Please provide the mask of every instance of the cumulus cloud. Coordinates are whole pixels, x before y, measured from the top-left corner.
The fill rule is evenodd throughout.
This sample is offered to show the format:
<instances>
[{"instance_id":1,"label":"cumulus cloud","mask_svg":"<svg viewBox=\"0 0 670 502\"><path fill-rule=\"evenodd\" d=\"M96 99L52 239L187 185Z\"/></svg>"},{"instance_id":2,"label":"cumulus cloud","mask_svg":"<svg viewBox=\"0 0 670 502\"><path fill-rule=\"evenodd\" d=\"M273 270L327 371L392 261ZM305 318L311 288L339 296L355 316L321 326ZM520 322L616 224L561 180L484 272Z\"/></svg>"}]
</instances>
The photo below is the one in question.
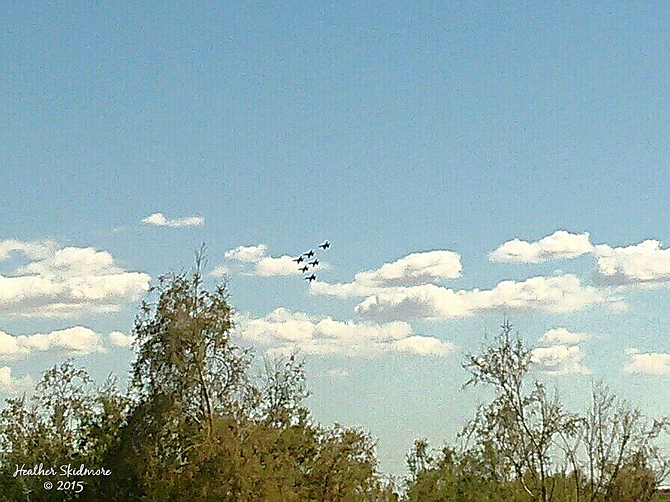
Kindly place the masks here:
<instances>
[{"instance_id":1,"label":"cumulus cloud","mask_svg":"<svg viewBox=\"0 0 670 502\"><path fill-rule=\"evenodd\" d=\"M298 275L301 273L298 269L298 267L291 256L286 255L279 257L263 257L256 265L253 275L264 277ZM315 268L324 268L321 264Z\"/></svg>"},{"instance_id":2,"label":"cumulus cloud","mask_svg":"<svg viewBox=\"0 0 670 502\"><path fill-rule=\"evenodd\" d=\"M350 283L331 283L320 281L322 282L315 282L310 284L310 293L317 295L332 296L344 299L368 296L378 293L390 288L385 288L377 286L361 284L361 283L355 281Z\"/></svg>"},{"instance_id":3,"label":"cumulus cloud","mask_svg":"<svg viewBox=\"0 0 670 502\"><path fill-rule=\"evenodd\" d=\"M150 278L148 274L137 272L129 272L118 266L110 253L92 248L64 247L46 252L41 258L19 267L9 276L0 275L0 314L11 316L42 317L57 316L73 316L79 314L93 312L110 312L117 311L127 302L136 300L148 289Z\"/></svg>"},{"instance_id":4,"label":"cumulus cloud","mask_svg":"<svg viewBox=\"0 0 670 502\"><path fill-rule=\"evenodd\" d=\"M55 242L49 240L26 242L14 239L0 239L0 261L3 261L7 259L14 253L20 253L31 259L37 259L44 258L50 254L57 246Z\"/></svg>"},{"instance_id":5,"label":"cumulus cloud","mask_svg":"<svg viewBox=\"0 0 670 502\"><path fill-rule=\"evenodd\" d=\"M564 328L555 328L549 330L541 336L540 342L547 344L564 344L573 345L594 338L594 335L582 332L572 332Z\"/></svg>"},{"instance_id":6,"label":"cumulus cloud","mask_svg":"<svg viewBox=\"0 0 670 502\"><path fill-rule=\"evenodd\" d=\"M634 245L619 247L615 247L605 244L593 245L590 241L588 233L574 234L563 230L559 231L535 242L514 239L505 243L489 255L491 261L510 262L535 263L555 259L572 258L586 254L593 254L596 258L595 282L600 287L617 286L670 286L670 248L663 248L658 240L649 239Z\"/></svg>"},{"instance_id":7,"label":"cumulus cloud","mask_svg":"<svg viewBox=\"0 0 670 502\"><path fill-rule=\"evenodd\" d=\"M396 321L383 324L361 323L350 321L338 321L328 317L317 320L305 313L291 312L284 308L279 308L262 318L242 317L238 322L238 335L242 338L269 347L271 352L285 354L297 350L313 356L342 355L353 357L373 357L392 354L410 354L424 356L444 356L454 351L454 344L433 337L414 334L409 323Z\"/></svg>"},{"instance_id":8,"label":"cumulus cloud","mask_svg":"<svg viewBox=\"0 0 670 502\"><path fill-rule=\"evenodd\" d=\"M12 394L22 392L28 390L33 387L34 383L30 376L25 376L21 378L13 378L11 368L7 366L0 367L0 393L5 394Z\"/></svg>"},{"instance_id":9,"label":"cumulus cloud","mask_svg":"<svg viewBox=\"0 0 670 502\"><path fill-rule=\"evenodd\" d=\"M88 328L79 326L55 331L44 334L38 334L14 336L0 331L0 359L9 360L23 358L35 352L60 351L68 355L78 356L105 351L100 335Z\"/></svg>"},{"instance_id":10,"label":"cumulus cloud","mask_svg":"<svg viewBox=\"0 0 670 502\"><path fill-rule=\"evenodd\" d=\"M161 213L155 213L141 220L143 223L156 226L160 226L176 228L183 227L200 226L204 225L205 221L203 217L195 216L191 216L173 219L168 219Z\"/></svg>"},{"instance_id":11,"label":"cumulus cloud","mask_svg":"<svg viewBox=\"0 0 670 502\"><path fill-rule=\"evenodd\" d=\"M598 245L595 249L597 260L597 272L596 278L601 284L610 285L632 286L639 285L670 285L670 248L663 249L658 240L646 240L638 244L625 247L619 247L613 248L607 245Z\"/></svg>"},{"instance_id":12,"label":"cumulus cloud","mask_svg":"<svg viewBox=\"0 0 670 502\"><path fill-rule=\"evenodd\" d=\"M355 307L355 312L362 316L379 320L401 319L406 320L417 319L436 320L466 317L482 312L508 310L539 312L573 312L595 304L605 303L619 308L621 300L607 295L597 288L583 285L577 276L569 275L546 277L541 276L530 278L524 281L503 281L490 290L456 290L431 284L425 284L421 286L377 288L363 286L356 283L346 284L331 284L323 282L311 285L310 290L313 294L331 295L341 297L368 296Z\"/></svg>"},{"instance_id":13,"label":"cumulus cloud","mask_svg":"<svg viewBox=\"0 0 670 502\"><path fill-rule=\"evenodd\" d=\"M454 279L460 277L462 270L460 255L451 251L438 250L434 251L413 253L391 263L387 263L375 270L361 272L355 275L355 282L360 285L377 286L408 286L428 283L444 279Z\"/></svg>"},{"instance_id":14,"label":"cumulus cloud","mask_svg":"<svg viewBox=\"0 0 670 502\"><path fill-rule=\"evenodd\" d=\"M625 351L630 359L629 363L624 368L624 372L631 374L640 374L657 376L670 374L670 354L666 353L644 353L636 348L630 348Z\"/></svg>"},{"instance_id":15,"label":"cumulus cloud","mask_svg":"<svg viewBox=\"0 0 670 502\"><path fill-rule=\"evenodd\" d=\"M80 356L106 352L109 346L125 348L131 347L134 340L133 336L118 331L114 331L104 337L89 328L81 326L75 326L65 329L52 331L44 334L12 335L0 330L0 360L14 360L24 358L36 353L54 352L72 356Z\"/></svg>"},{"instance_id":16,"label":"cumulus cloud","mask_svg":"<svg viewBox=\"0 0 670 502\"><path fill-rule=\"evenodd\" d=\"M214 275L223 275L221 272L229 273L235 264L243 266L246 274L262 277L284 276L299 275L302 273L298 269L299 265L293 261L294 256L284 255L279 257L275 257L268 255L268 249L266 244L259 244L254 246L240 246L226 252L223 257L231 263L219 265L209 274ZM326 269L330 267L327 263L320 262L317 266L311 268Z\"/></svg>"},{"instance_id":17,"label":"cumulus cloud","mask_svg":"<svg viewBox=\"0 0 670 502\"><path fill-rule=\"evenodd\" d=\"M542 335L539 342L550 346L534 348L531 352L531 359L539 371L551 375L562 375L577 374L586 375L592 373L583 363L583 354L578 344L593 338L595 336L588 333L580 332L572 332L564 328L556 328L549 330Z\"/></svg>"},{"instance_id":18,"label":"cumulus cloud","mask_svg":"<svg viewBox=\"0 0 670 502\"><path fill-rule=\"evenodd\" d=\"M109 341L112 345L123 348L127 348L132 347L135 338L131 335L127 335L123 333L118 331L114 331L108 335Z\"/></svg>"},{"instance_id":19,"label":"cumulus cloud","mask_svg":"<svg viewBox=\"0 0 670 502\"><path fill-rule=\"evenodd\" d=\"M590 241L588 233L574 234L561 229L552 234L537 241L533 242L524 241L517 238L506 242L488 256L492 261L503 262L536 263L551 260L573 258L593 252L594 248Z\"/></svg>"},{"instance_id":20,"label":"cumulus cloud","mask_svg":"<svg viewBox=\"0 0 670 502\"><path fill-rule=\"evenodd\" d=\"M244 262L255 263L259 261L267 255L267 245L263 244L260 244L255 246L239 246L225 253L225 258L231 260Z\"/></svg>"},{"instance_id":21,"label":"cumulus cloud","mask_svg":"<svg viewBox=\"0 0 670 502\"><path fill-rule=\"evenodd\" d=\"M583 355L579 346L574 345L570 346L561 344L548 347L539 347L532 350L531 355L532 362L536 365L540 371L552 375L558 375L579 374L586 375L591 373L589 369L582 363Z\"/></svg>"}]
</instances>

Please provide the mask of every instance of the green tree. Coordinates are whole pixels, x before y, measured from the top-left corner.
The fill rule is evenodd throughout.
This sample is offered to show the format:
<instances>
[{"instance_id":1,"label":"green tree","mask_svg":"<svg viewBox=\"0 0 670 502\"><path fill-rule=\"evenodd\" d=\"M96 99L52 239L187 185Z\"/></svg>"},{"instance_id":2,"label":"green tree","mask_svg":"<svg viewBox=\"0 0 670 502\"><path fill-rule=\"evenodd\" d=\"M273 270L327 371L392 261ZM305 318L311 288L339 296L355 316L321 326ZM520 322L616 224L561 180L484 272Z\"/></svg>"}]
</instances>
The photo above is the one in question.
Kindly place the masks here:
<instances>
[{"instance_id":1,"label":"green tree","mask_svg":"<svg viewBox=\"0 0 670 502\"><path fill-rule=\"evenodd\" d=\"M46 479L55 483L57 479L90 483L90 478L70 477L13 476L17 465L30 469L42 463L45 468L70 464L78 468L81 464L93 468L100 467L106 450L116 442L117 435L124 422L129 402L118 390L115 380L111 377L101 386L96 387L86 371L75 367L69 359L46 371L31 397L24 396L7 399L0 416L0 500L15 501L88 500L86 493L46 491L42 487Z\"/></svg>"},{"instance_id":2,"label":"green tree","mask_svg":"<svg viewBox=\"0 0 670 502\"><path fill-rule=\"evenodd\" d=\"M303 362L294 354L285 359L266 361L263 374L256 378L251 376L252 354L233 343L233 313L224 284L209 291L202 286L203 253L199 252L193 272L162 276L152 291L157 297L154 303L144 302L134 328L137 356L132 366L131 391L134 401L117 443L107 451L106 464L117 475L103 480L98 489L101 500L121 500L180 501L201 500L245 502L258 501L306 501L331 502L393 500L393 495L378 475L373 441L362 431L337 427L325 428L313 422L303 402L308 395Z\"/></svg>"},{"instance_id":3,"label":"green tree","mask_svg":"<svg viewBox=\"0 0 670 502\"><path fill-rule=\"evenodd\" d=\"M143 301L133 332L137 354L132 366L130 389L134 401L125 426L121 431L118 444L107 452L107 463L118 475L104 481L99 488L107 496L138 500L151 494L157 497L169 494L190 462L193 452L203 435L212 438L216 419L226 417L234 418L244 414L248 398L248 370L251 363L251 354L232 343L231 334L234 326L227 293L223 284L210 291L203 288L204 248L196 254L196 266L192 272L162 275L150 292L156 296L155 302Z\"/></svg>"},{"instance_id":4,"label":"green tree","mask_svg":"<svg viewBox=\"0 0 670 502\"><path fill-rule=\"evenodd\" d=\"M502 462L494 448L479 449L475 448L461 452L451 447L444 447L441 451L433 452L426 440L417 440L407 458L407 463L410 474L407 484L406 497L407 502L473 502L496 501L525 502L531 499L528 494L499 468Z\"/></svg>"}]
</instances>

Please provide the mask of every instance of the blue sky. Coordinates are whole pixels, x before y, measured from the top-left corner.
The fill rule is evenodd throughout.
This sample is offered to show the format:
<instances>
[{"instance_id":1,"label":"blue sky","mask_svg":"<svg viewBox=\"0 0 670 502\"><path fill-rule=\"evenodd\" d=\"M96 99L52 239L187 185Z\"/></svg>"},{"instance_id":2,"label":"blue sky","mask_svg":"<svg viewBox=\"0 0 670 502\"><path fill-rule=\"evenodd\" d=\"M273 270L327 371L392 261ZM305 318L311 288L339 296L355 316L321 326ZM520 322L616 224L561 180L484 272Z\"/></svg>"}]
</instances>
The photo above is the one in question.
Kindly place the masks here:
<instances>
[{"instance_id":1,"label":"blue sky","mask_svg":"<svg viewBox=\"0 0 670 502\"><path fill-rule=\"evenodd\" d=\"M651 413L670 413L669 405L654 398L670 378L668 329L669 157L670 7L664 2L620 2L609 4L504 2L478 3L336 2L229 3L176 2L15 4L2 7L0 38L0 275L49 281L52 292L21 304L8 284L0 301L0 331L11 336L45 334L80 326L90 329L50 337L46 348L26 338L0 361L8 392L34 379L54 361L73 353L99 378L128 364L133 353L110 342L109 332L128 334L146 282L169 270L190 267L195 247L206 242L211 266L228 266L232 301L241 316L242 341L257 344L259 353L305 342L282 338L277 322L331 336L340 328L351 333L326 355L307 354L314 415L322 421L364 426L378 437L383 468L398 473L413 438L425 436L438 443L451 439L485 393L460 393L462 353L477 349L485 332L495 332L505 313L532 344L553 328L592 335L583 340L543 345L578 348L578 364L561 375L541 374L579 404L593 379L601 378ZM328 238L334 246L318 255L328 263L310 288L298 275L255 276L260 259L300 253ZM464 315L452 315L444 290L493 290L502 281L514 281L523 291L492 300L471 297ZM371 344L369 329L392 340L422 335L442 343L432 355ZM437 256L431 276L423 254L397 266L400 276L375 275L354 282L355 273L378 270L411 254L442 250L458 254L459 273L448 253ZM547 280L573 276L579 285L567 292L583 303L542 302ZM515 238L530 243L524 254L494 262L489 254ZM155 226L141 221L156 212L168 219L202 217L199 225ZM237 247L267 245L255 261L240 262L224 255ZM331 285L348 283L374 289L344 299ZM62 293L73 284L104 288L86 294ZM384 319L356 306L373 297ZM428 320L415 312L437 307L443 313ZM349 324L314 328L327 317ZM569 232L543 244L533 244L559 230ZM430 290L438 296L426 304L415 299ZM534 276L545 282L530 288L524 281ZM658 240L658 246L638 247L646 240ZM40 285L21 283L33 293Z\"/></svg>"}]
</instances>

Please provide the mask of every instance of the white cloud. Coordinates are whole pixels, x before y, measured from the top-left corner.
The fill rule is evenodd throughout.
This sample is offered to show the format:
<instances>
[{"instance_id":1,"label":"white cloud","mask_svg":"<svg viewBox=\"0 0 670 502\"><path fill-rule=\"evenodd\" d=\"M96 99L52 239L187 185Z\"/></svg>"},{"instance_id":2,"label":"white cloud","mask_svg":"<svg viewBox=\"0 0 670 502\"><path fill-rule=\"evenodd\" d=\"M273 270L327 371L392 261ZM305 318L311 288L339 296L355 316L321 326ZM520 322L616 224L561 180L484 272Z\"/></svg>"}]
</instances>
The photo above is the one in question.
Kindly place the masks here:
<instances>
[{"instance_id":1,"label":"white cloud","mask_svg":"<svg viewBox=\"0 0 670 502\"><path fill-rule=\"evenodd\" d=\"M335 368L327 371L326 374L332 378L336 378L338 379L345 378L349 376L349 372L346 370L339 368Z\"/></svg>"},{"instance_id":2,"label":"white cloud","mask_svg":"<svg viewBox=\"0 0 670 502\"><path fill-rule=\"evenodd\" d=\"M342 299L360 297L372 295L390 288L385 288L377 286L359 284L359 282L343 283L331 283L320 281L322 282L315 282L310 284L310 293L317 295L334 296Z\"/></svg>"},{"instance_id":3,"label":"white cloud","mask_svg":"<svg viewBox=\"0 0 670 502\"><path fill-rule=\"evenodd\" d=\"M204 218L197 216L192 216L173 219L168 219L161 213L154 213L142 220L143 223L156 226L163 226L177 228L181 227L200 226L204 225L205 222Z\"/></svg>"},{"instance_id":4,"label":"white cloud","mask_svg":"<svg viewBox=\"0 0 670 502\"><path fill-rule=\"evenodd\" d=\"M539 347L532 350L531 355L532 360L539 370L549 375L590 374L590 370L582 363L583 355L580 348L577 344L593 338L595 336L588 333L578 332L572 332L564 328L549 329L540 339L540 342L549 345L548 347Z\"/></svg>"},{"instance_id":5,"label":"white cloud","mask_svg":"<svg viewBox=\"0 0 670 502\"><path fill-rule=\"evenodd\" d=\"M521 281L503 280L490 290L456 290L433 283L440 279L460 277L462 269L460 255L450 251L432 251L421 253L414 253L394 262L385 264L377 270L358 272L351 283L329 283L321 281L310 284L311 294L334 296L340 298L365 298L354 308L357 314L377 321L422 319L435 320L466 317L489 311L510 310L541 312L573 312L598 303L606 303L613 308L620 309L625 307L620 298L611 297L607 291L583 284L577 276L565 274L548 277L538 276ZM550 257L574 255L593 249L588 240L588 234L576 235L563 231L559 231L537 243L525 243L532 247L535 258L546 259ZM530 253L526 253L526 258L530 259Z\"/></svg>"},{"instance_id":6,"label":"white cloud","mask_svg":"<svg viewBox=\"0 0 670 502\"><path fill-rule=\"evenodd\" d=\"M392 322L383 324L361 323L350 321L338 321L331 318L315 319L305 313L293 313L283 308L279 308L262 318L255 319L245 316L238 320L239 336L244 339L270 347L273 353L289 353L296 349L309 355L319 356L332 355L343 355L351 357L372 357L391 354L411 354L425 356L444 356L454 351L454 344L433 337L414 334L410 325L404 322Z\"/></svg>"},{"instance_id":7,"label":"white cloud","mask_svg":"<svg viewBox=\"0 0 670 502\"><path fill-rule=\"evenodd\" d=\"M95 312L111 312L119 310L127 302L136 300L148 289L150 278L146 273L126 271L117 265L111 254L91 248L67 247L48 251L42 258L17 268L13 274L6 276L0 275L0 314L11 316L42 317L57 316L73 316L84 313Z\"/></svg>"},{"instance_id":8,"label":"white cloud","mask_svg":"<svg viewBox=\"0 0 670 502\"><path fill-rule=\"evenodd\" d=\"M657 240L646 240L638 244L625 247L613 248L607 245L596 245L597 267L597 280L607 285L649 285L665 283L670 283L670 248L663 249Z\"/></svg>"},{"instance_id":9,"label":"white cloud","mask_svg":"<svg viewBox=\"0 0 670 502\"><path fill-rule=\"evenodd\" d=\"M392 342L392 351L402 353L413 354L423 356L440 356L448 354L454 351L455 346L451 343L443 341L435 337L416 335L412 335Z\"/></svg>"},{"instance_id":10,"label":"white cloud","mask_svg":"<svg viewBox=\"0 0 670 502\"><path fill-rule=\"evenodd\" d=\"M110 343L115 346L125 348L133 347L132 346L135 338L131 335L127 335L123 333L118 331L114 331L108 335Z\"/></svg>"},{"instance_id":11,"label":"white cloud","mask_svg":"<svg viewBox=\"0 0 670 502\"><path fill-rule=\"evenodd\" d=\"M589 239L589 233L575 234L562 230L558 230L554 233L535 242L524 241L517 238L506 242L488 256L493 261L508 262L535 263L550 260L573 258L593 252L594 248Z\"/></svg>"},{"instance_id":12,"label":"white cloud","mask_svg":"<svg viewBox=\"0 0 670 502\"><path fill-rule=\"evenodd\" d=\"M363 286L356 283L340 284L316 283L309 288L312 293L342 297L367 296L354 310L359 315L380 320L400 319L404 320L421 319L435 320L466 317L488 311L511 310L539 312L573 312L595 304L606 303L618 308L621 303L619 299L607 296L604 292L593 287L582 285L578 277L569 275L546 277L540 276L521 281L503 281L490 290L455 290L431 284L407 287L376 288Z\"/></svg>"},{"instance_id":13,"label":"white cloud","mask_svg":"<svg viewBox=\"0 0 670 502\"><path fill-rule=\"evenodd\" d=\"M626 350L626 354L630 357L630 361L628 365L624 367L624 372L631 374L641 374L658 376L670 374L670 354L666 353L642 353L636 348L631 348Z\"/></svg>"},{"instance_id":14,"label":"white cloud","mask_svg":"<svg viewBox=\"0 0 670 502\"><path fill-rule=\"evenodd\" d=\"M243 262L256 263L261 259L267 255L267 245L263 244L260 244L255 246L240 246L228 251L224 255L226 259Z\"/></svg>"},{"instance_id":15,"label":"white cloud","mask_svg":"<svg viewBox=\"0 0 670 502\"><path fill-rule=\"evenodd\" d=\"M588 333L578 332L572 332L564 328L556 328L548 330L540 339L540 342L553 345L567 344L572 345L594 338L594 335Z\"/></svg>"},{"instance_id":16,"label":"white cloud","mask_svg":"<svg viewBox=\"0 0 670 502\"><path fill-rule=\"evenodd\" d=\"M258 261L252 274L253 275L264 277L298 275L302 273L298 269L299 265L293 261L293 257L286 255L279 257L265 257ZM320 262L318 266L310 266L310 270L328 268L328 265Z\"/></svg>"},{"instance_id":17,"label":"white cloud","mask_svg":"<svg viewBox=\"0 0 670 502\"><path fill-rule=\"evenodd\" d=\"M456 278L460 277L462 267L459 254L449 251L431 251L410 254L394 262L385 264L376 270L359 272L352 283L333 283L315 282L310 285L310 292L316 294L334 296L345 298L368 296L378 293L408 286L416 286L443 279Z\"/></svg>"},{"instance_id":18,"label":"white cloud","mask_svg":"<svg viewBox=\"0 0 670 502\"><path fill-rule=\"evenodd\" d=\"M220 278L229 275L231 271L229 267L225 265L217 265L214 269L209 272L209 275Z\"/></svg>"},{"instance_id":19,"label":"white cloud","mask_svg":"<svg viewBox=\"0 0 670 502\"><path fill-rule=\"evenodd\" d=\"M558 375L579 374L586 375L591 373L589 369L582 364L583 355L579 346L573 345L554 345L549 347L540 347L532 350L531 357L534 364L538 366L539 370L550 375Z\"/></svg>"},{"instance_id":20,"label":"white cloud","mask_svg":"<svg viewBox=\"0 0 670 502\"><path fill-rule=\"evenodd\" d=\"M247 269L247 274L262 277L287 276L296 275L300 275L301 271L297 269L301 266L294 261L295 257L287 255L276 257L267 255L267 245L263 244L253 246L240 246L226 252L224 256L228 261L254 265L251 270ZM215 270L230 272L231 268L228 264L223 264L216 267L212 273L213 276ZM310 270L315 269L325 269L330 268L329 264L321 262L316 266L310 266Z\"/></svg>"},{"instance_id":21,"label":"white cloud","mask_svg":"<svg viewBox=\"0 0 670 502\"><path fill-rule=\"evenodd\" d=\"M554 259L571 258L590 253L595 255L597 262L595 278L599 286L670 286L670 248L662 248L659 241L650 239L637 244L624 247L613 247L606 244L592 245L588 233L574 234L560 230L536 242L529 242L516 239L507 242L489 255L491 261L534 263Z\"/></svg>"},{"instance_id":22,"label":"white cloud","mask_svg":"<svg viewBox=\"0 0 670 502\"><path fill-rule=\"evenodd\" d=\"M0 261L3 261L9 258L11 254L19 252L32 259L37 259L44 258L50 254L57 246L53 241L48 240L28 242L25 242L14 239L6 239L4 240L0 240Z\"/></svg>"},{"instance_id":23,"label":"white cloud","mask_svg":"<svg viewBox=\"0 0 670 502\"><path fill-rule=\"evenodd\" d=\"M0 367L0 393L5 394L13 394L27 390L33 387L34 383L31 377L27 376L20 378L16 378L12 377L12 372L11 368L7 366Z\"/></svg>"},{"instance_id":24,"label":"white cloud","mask_svg":"<svg viewBox=\"0 0 670 502\"><path fill-rule=\"evenodd\" d=\"M412 253L394 262L384 264L377 270L361 272L355 275L355 282L360 285L377 286L408 286L428 283L444 279L452 279L460 277L462 270L462 266L459 254L451 251L441 250Z\"/></svg>"},{"instance_id":25,"label":"white cloud","mask_svg":"<svg viewBox=\"0 0 670 502\"><path fill-rule=\"evenodd\" d=\"M13 336L0 331L0 359L11 360L25 357L34 352L44 352L54 350L63 352L69 355L85 355L97 352L104 352L105 350L99 335L90 329L80 326L55 331L45 334L40 334Z\"/></svg>"},{"instance_id":26,"label":"white cloud","mask_svg":"<svg viewBox=\"0 0 670 502\"><path fill-rule=\"evenodd\" d=\"M31 274L45 276L84 276L96 273L97 271L104 270L115 272L119 270L114 267L114 260L110 253L103 251L98 251L93 248L66 247L57 250L41 260L29 264L19 268L18 272L22 274Z\"/></svg>"}]
</instances>

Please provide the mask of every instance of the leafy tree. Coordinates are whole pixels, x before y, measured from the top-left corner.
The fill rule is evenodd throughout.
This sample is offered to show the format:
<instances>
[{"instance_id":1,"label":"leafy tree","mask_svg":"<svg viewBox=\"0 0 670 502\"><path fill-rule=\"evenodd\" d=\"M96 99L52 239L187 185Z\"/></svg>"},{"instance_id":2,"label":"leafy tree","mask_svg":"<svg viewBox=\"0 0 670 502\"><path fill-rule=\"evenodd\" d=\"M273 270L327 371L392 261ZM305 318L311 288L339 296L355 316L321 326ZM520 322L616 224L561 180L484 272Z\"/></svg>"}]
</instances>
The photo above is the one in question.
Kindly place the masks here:
<instances>
[{"instance_id":1,"label":"leafy tree","mask_svg":"<svg viewBox=\"0 0 670 502\"><path fill-rule=\"evenodd\" d=\"M251 360L249 352L240 349L231 342L232 312L224 284L210 291L203 288L204 248L196 254L196 267L191 273L161 275L151 292L157 296L155 303L143 301L133 332L136 349L136 358L132 365L130 388L133 404L116 446L107 452L106 464L118 474L104 481L99 488L107 498L122 493L129 500L140 499L148 494L168 494L191 461L192 455L202 436L213 437L217 417L238 417L244 406L248 370Z\"/></svg>"},{"instance_id":2,"label":"leafy tree","mask_svg":"<svg viewBox=\"0 0 670 502\"><path fill-rule=\"evenodd\" d=\"M134 330L138 355L132 367L131 389L134 403L116 445L107 452L106 463L117 475L104 481L99 487L100 498L106 500L190 501L194 499L224 501L361 501L392 500L393 495L381 482L377 473L374 444L367 434L356 430L337 427L327 429L312 422L303 401L309 394L305 384L304 363L294 354L285 359L266 361L263 373L257 379L251 376L252 353L233 344L233 313L224 284L210 291L202 287L203 250L196 256L196 268L189 273L162 276L152 291L158 297L154 303L144 302Z\"/></svg>"},{"instance_id":3,"label":"leafy tree","mask_svg":"<svg viewBox=\"0 0 670 502\"><path fill-rule=\"evenodd\" d=\"M47 491L43 489L44 478L37 476L13 476L16 466L24 466L28 470L41 463L46 468L70 464L75 468L83 464L87 466L99 466L106 451L114 443L125 418L128 401L118 390L114 379L110 377L102 386L95 387L87 372L74 366L70 359L46 371L31 397L24 396L7 399L6 405L0 414L0 500L17 501L86 500L84 493ZM90 478L72 477L61 480L90 482Z\"/></svg>"},{"instance_id":4,"label":"leafy tree","mask_svg":"<svg viewBox=\"0 0 670 502\"><path fill-rule=\"evenodd\" d=\"M140 394L142 402L169 397L173 407L211 435L215 416L235 414L243 404L249 365L251 361L249 352L240 349L230 341L233 328L232 313L224 283L210 291L202 288L204 259L204 248L196 256L196 268L191 274L172 274L161 276L152 291L159 295L155 304L144 301L133 332L139 352L132 368L132 387Z\"/></svg>"},{"instance_id":5,"label":"leafy tree","mask_svg":"<svg viewBox=\"0 0 670 502\"><path fill-rule=\"evenodd\" d=\"M407 502L446 502L450 501L469 502L492 501L529 501L529 496L520 486L507 478L497 467L501 463L494 449L471 449L467 451L459 452L450 447L444 447L440 452L432 452L426 440L417 440L407 458L407 462L410 473L408 480L406 498Z\"/></svg>"}]
</instances>

